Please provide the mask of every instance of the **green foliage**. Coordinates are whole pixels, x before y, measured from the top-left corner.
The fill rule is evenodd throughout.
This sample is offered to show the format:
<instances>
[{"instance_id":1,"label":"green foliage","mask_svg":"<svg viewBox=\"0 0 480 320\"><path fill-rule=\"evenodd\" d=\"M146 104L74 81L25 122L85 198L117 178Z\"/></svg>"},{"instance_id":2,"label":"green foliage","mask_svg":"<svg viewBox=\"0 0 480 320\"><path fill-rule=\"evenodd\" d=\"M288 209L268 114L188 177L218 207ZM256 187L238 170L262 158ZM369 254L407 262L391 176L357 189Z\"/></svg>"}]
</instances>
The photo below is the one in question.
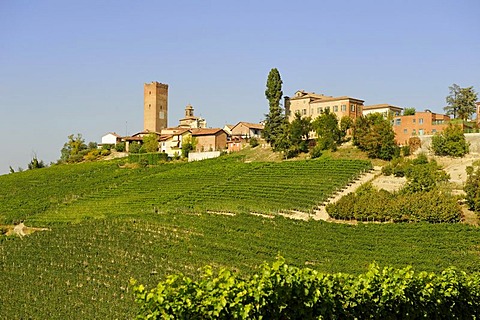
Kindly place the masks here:
<instances>
[{"instance_id":1,"label":"green foliage","mask_svg":"<svg viewBox=\"0 0 480 320\"><path fill-rule=\"evenodd\" d=\"M146 152L149 153L158 152L159 144L157 135L154 133L149 133L149 134L143 137L143 146Z\"/></svg>"},{"instance_id":2,"label":"green foliage","mask_svg":"<svg viewBox=\"0 0 480 320\"><path fill-rule=\"evenodd\" d=\"M327 111L323 113L314 120L312 126L317 135L317 144L321 150L325 150L329 149L335 151L345 135L342 132L339 126L337 117L334 113L330 113L327 109ZM349 125L346 122L345 125Z\"/></svg>"},{"instance_id":3,"label":"green foliage","mask_svg":"<svg viewBox=\"0 0 480 320\"><path fill-rule=\"evenodd\" d=\"M124 152L125 150L125 142L120 142L116 144L115 147L114 147L117 152Z\"/></svg>"},{"instance_id":4,"label":"green foliage","mask_svg":"<svg viewBox=\"0 0 480 320\"><path fill-rule=\"evenodd\" d=\"M480 317L480 281L477 274L468 275L454 268L449 268L438 274L422 272L416 274L411 267L399 269L388 267L382 269L376 264L370 265L367 272L358 276L346 274L324 274L308 268L299 268L287 265L282 257L270 265L264 263L257 274L245 279L225 268L215 274L210 266L205 268L200 280L195 281L181 274L169 276L166 280L159 283L156 288L149 291L142 285L138 285L132 280L133 290L140 308L137 319L186 319L190 318L205 319L210 318L233 319L343 319L378 319L421 318L442 319L447 317L457 319Z\"/></svg>"},{"instance_id":5,"label":"green foliage","mask_svg":"<svg viewBox=\"0 0 480 320\"><path fill-rule=\"evenodd\" d=\"M131 142L129 145L129 153L134 154L141 153L141 149L142 145L140 143L136 142Z\"/></svg>"},{"instance_id":6,"label":"green foliage","mask_svg":"<svg viewBox=\"0 0 480 320\"><path fill-rule=\"evenodd\" d=\"M480 214L480 166L475 167L467 167L467 180L464 187L464 190L466 194L466 201L470 209L470 210L474 211L478 214Z\"/></svg>"},{"instance_id":7,"label":"green foliage","mask_svg":"<svg viewBox=\"0 0 480 320\"><path fill-rule=\"evenodd\" d=\"M433 158L430 162L425 153L421 153L415 159L411 160L404 158L397 158L392 160L390 164L382 168L382 173L387 176L392 174L397 177L407 177L407 184L402 191L404 192L411 193L425 191L430 191L436 188L440 183L448 181L450 177L437 163Z\"/></svg>"},{"instance_id":8,"label":"green foliage","mask_svg":"<svg viewBox=\"0 0 480 320\"><path fill-rule=\"evenodd\" d=\"M30 170L44 168L45 166L44 162L41 159L40 162L36 156L34 156L28 165L28 169ZM10 167L11 170L10 171L14 170Z\"/></svg>"},{"instance_id":9,"label":"green foliage","mask_svg":"<svg viewBox=\"0 0 480 320\"><path fill-rule=\"evenodd\" d=\"M406 116L411 115L415 115L416 111L417 110L413 107L409 108L408 107L404 109L403 115Z\"/></svg>"},{"instance_id":10,"label":"green foliage","mask_svg":"<svg viewBox=\"0 0 480 320\"><path fill-rule=\"evenodd\" d=\"M141 165L142 167L146 167L149 165L155 165L168 161L168 155L165 153L160 153L154 152L156 153L147 153L133 154L129 154L128 158L128 162L131 163L137 163Z\"/></svg>"},{"instance_id":11,"label":"green foliage","mask_svg":"<svg viewBox=\"0 0 480 320\"><path fill-rule=\"evenodd\" d=\"M393 194L383 190L376 191L371 185L367 185L366 190L348 194L335 203L327 205L326 209L330 216L336 219L355 219L361 221L381 221L404 222L418 222L423 221L432 223L453 222L459 222L461 217L461 209L457 202L456 197L436 190L418 192L414 193L403 193Z\"/></svg>"},{"instance_id":12,"label":"green foliage","mask_svg":"<svg viewBox=\"0 0 480 320\"><path fill-rule=\"evenodd\" d=\"M310 156L313 160L314 159L318 158L322 156L322 152L323 150L321 146L319 145L315 145L310 151Z\"/></svg>"},{"instance_id":13,"label":"green foliage","mask_svg":"<svg viewBox=\"0 0 480 320\"><path fill-rule=\"evenodd\" d=\"M252 148L254 148L258 146L259 144L259 142L257 138L256 137L252 137L251 139L250 137L249 143Z\"/></svg>"},{"instance_id":14,"label":"green foliage","mask_svg":"<svg viewBox=\"0 0 480 320\"><path fill-rule=\"evenodd\" d=\"M188 158L188 155L190 152L195 150L198 142L196 138L190 135L183 137L181 149L183 158Z\"/></svg>"},{"instance_id":15,"label":"green foliage","mask_svg":"<svg viewBox=\"0 0 480 320\"><path fill-rule=\"evenodd\" d=\"M477 94L472 87L462 88L456 84L449 87L450 93L446 98L447 105L444 109L447 115L453 115L454 118L458 118L463 120L467 120L475 113L476 109Z\"/></svg>"},{"instance_id":16,"label":"green foliage","mask_svg":"<svg viewBox=\"0 0 480 320\"><path fill-rule=\"evenodd\" d=\"M370 158L378 158L384 160L390 160L395 157L399 156L399 149L395 142L395 135L390 122L377 113L374 113L363 116L356 119L353 129L353 143L361 150L366 152Z\"/></svg>"},{"instance_id":17,"label":"green foliage","mask_svg":"<svg viewBox=\"0 0 480 320\"><path fill-rule=\"evenodd\" d=\"M266 116L265 125L263 132L264 138L272 147L274 151L278 151L278 141L283 134L285 128L284 124L286 120L280 103L283 94L282 89L282 82L279 71L274 67L269 73L267 80L265 94L266 97L269 102L269 112Z\"/></svg>"},{"instance_id":18,"label":"green foliage","mask_svg":"<svg viewBox=\"0 0 480 320\"><path fill-rule=\"evenodd\" d=\"M457 125L450 124L442 132L435 134L432 138L432 143L431 147L435 155L442 156L462 157L469 152L469 145L465 138L462 127Z\"/></svg>"},{"instance_id":19,"label":"green foliage","mask_svg":"<svg viewBox=\"0 0 480 320\"><path fill-rule=\"evenodd\" d=\"M277 150L285 152L286 158L292 158L296 156L300 153L304 153L308 152L308 143L309 133L312 127L311 124L311 117L306 117L302 118L302 117L299 113L295 113L295 119L290 123L285 123L283 133L277 141Z\"/></svg>"},{"instance_id":20,"label":"green foliage","mask_svg":"<svg viewBox=\"0 0 480 320\"><path fill-rule=\"evenodd\" d=\"M88 152L88 147L85 143L85 141L80 133L76 135L72 134L68 136L68 141L64 145L61 151L61 155L60 162L70 163L79 162L83 160L83 156Z\"/></svg>"}]
</instances>

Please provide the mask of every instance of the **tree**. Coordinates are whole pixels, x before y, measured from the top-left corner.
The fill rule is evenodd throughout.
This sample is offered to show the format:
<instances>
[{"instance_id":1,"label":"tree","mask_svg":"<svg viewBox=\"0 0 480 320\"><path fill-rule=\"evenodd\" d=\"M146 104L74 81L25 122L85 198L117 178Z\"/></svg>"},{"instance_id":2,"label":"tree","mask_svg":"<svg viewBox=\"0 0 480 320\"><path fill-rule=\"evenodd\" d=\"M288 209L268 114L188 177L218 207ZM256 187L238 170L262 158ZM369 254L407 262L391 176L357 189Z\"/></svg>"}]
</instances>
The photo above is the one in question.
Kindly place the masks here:
<instances>
[{"instance_id":1,"label":"tree","mask_svg":"<svg viewBox=\"0 0 480 320\"><path fill-rule=\"evenodd\" d=\"M196 149L197 141L198 140L194 137L190 136L185 136L182 140L182 148L181 146L182 152L182 157L187 158L190 152Z\"/></svg>"},{"instance_id":2,"label":"tree","mask_svg":"<svg viewBox=\"0 0 480 320\"><path fill-rule=\"evenodd\" d=\"M303 118L299 113L295 113L295 118L288 126L289 136L291 148L298 152L296 153L303 152L308 152L308 143L309 133L311 130L312 126L310 117Z\"/></svg>"},{"instance_id":3,"label":"tree","mask_svg":"<svg viewBox=\"0 0 480 320\"><path fill-rule=\"evenodd\" d=\"M82 135L78 133L76 136L72 134L68 136L68 141L64 145L61 151L61 162L75 162L82 161L84 155L88 149L88 147L85 143L85 141L82 137Z\"/></svg>"},{"instance_id":4,"label":"tree","mask_svg":"<svg viewBox=\"0 0 480 320\"><path fill-rule=\"evenodd\" d=\"M326 149L336 150L342 139L344 135L343 135L338 123L338 120L335 114L330 112L327 110L316 118L313 122L312 126L317 135L317 144L321 150L328 150Z\"/></svg>"},{"instance_id":5,"label":"tree","mask_svg":"<svg viewBox=\"0 0 480 320\"><path fill-rule=\"evenodd\" d=\"M449 87L450 93L446 98L447 105L444 109L447 115L453 115L454 118L458 118L463 120L467 120L475 113L476 109L477 94L472 87L462 88L456 84Z\"/></svg>"},{"instance_id":6,"label":"tree","mask_svg":"<svg viewBox=\"0 0 480 320\"><path fill-rule=\"evenodd\" d=\"M143 137L143 146L147 153L148 152L149 153L158 152L159 144L157 136L155 133L149 133L149 134Z\"/></svg>"},{"instance_id":7,"label":"tree","mask_svg":"<svg viewBox=\"0 0 480 320\"><path fill-rule=\"evenodd\" d=\"M11 167L13 166L9 166L9 173L15 173L15 170Z\"/></svg>"},{"instance_id":8,"label":"tree","mask_svg":"<svg viewBox=\"0 0 480 320\"><path fill-rule=\"evenodd\" d=\"M282 89L282 81L279 73L277 69L273 68L269 73L267 80L265 94L266 97L269 102L269 112L266 116L265 125L263 133L265 139L272 147L274 151L277 151L277 142L284 132L282 132L285 128L284 124L286 120L280 103L283 94Z\"/></svg>"},{"instance_id":9,"label":"tree","mask_svg":"<svg viewBox=\"0 0 480 320\"><path fill-rule=\"evenodd\" d=\"M451 123L447 126L442 132L438 133L432 137L432 142L431 147L435 155L441 156L445 156L462 157L469 152L469 145L465 138L462 127L458 125L455 125Z\"/></svg>"},{"instance_id":10,"label":"tree","mask_svg":"<svg viewBox=\"0 0 480 320\"><path fill-rule=\"evenodd\" d=\"M413 107L409 108L408 107L404 109L404 111L403 115L406 116L411 115L415 115L416 111L417 110Z\"/></svg>"},{"instance_id":11,"label":"tree","mask_svg":"<svg viewBox=\"0 0 480 320\"><path fill-rule=\"evenodd\" d=\"M375 113L362 116L356 119L353 129L353 144L355 145L361 150L366 152L370 158L379 158L385 160L390 160L399 155L400 151L395 142L395 134L389 121L383 118L382 114Z\"/></svg>"}]
</instances>

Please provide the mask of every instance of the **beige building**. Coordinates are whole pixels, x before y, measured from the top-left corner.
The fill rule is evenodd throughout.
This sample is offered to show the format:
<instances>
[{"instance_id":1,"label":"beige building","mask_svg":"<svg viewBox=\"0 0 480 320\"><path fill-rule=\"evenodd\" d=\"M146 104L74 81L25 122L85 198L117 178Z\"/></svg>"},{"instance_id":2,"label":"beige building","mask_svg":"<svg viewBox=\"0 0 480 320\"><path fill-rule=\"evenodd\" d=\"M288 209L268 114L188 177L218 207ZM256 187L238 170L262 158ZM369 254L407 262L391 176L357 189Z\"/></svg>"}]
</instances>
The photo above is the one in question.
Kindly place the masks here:
<instances>
[{"instance_id":1,"label":"beige building","mask_svg":"<svg viewBox=\"0 0 480 320\"><path fill-rule=\"evenodd\" d=\"M206 120L200 117L195 116L194 113L194 109L192 105L188 104L185 109L185 117L179 121L179 127L184 128L206 128L207 126Z\"/></svg>"},{"instance_id":2,"label":"beige building","mask_svg":"<svg viewBox=\"0 0 480 320\"><path fill-rule=\"evenodd\" d=\"M144 131L156 132L160 132L164 128L168 127L168 85L157 82L153 82L148 84L146 82L144 85Z\"/></svg>"},{"instance_id":3,"label":"beige building","mask_svg":"<svg viewBox=\"0 0 480 320\"><path fill-rule=\"evenodd\" d=\"M257 123L240 122L234 126L231 130L231 136L234 137L239 137L244 139L253 138L251 137L260 138L264 129L264 125Z\"/></svg>"},{"instance_id":4,"label":"beige building","mask_svg":"<svg viewBox=\"0 0 480 320\"><path fill-rule=\"evenodd\" d=\"M209 129L203 128L198 128L196 129L190 129L192 137L194 137L197 141L196 148L195 152L218 151L222 151L226 149L227 145L227 133L223 129L219 128L213 128Z\"/></svg>"},{"instance_id":5,"label":"beige building","mask_svg":"<svg viewBox=\"0 0 480 320\"><path fill-rule=\"evenodd\" d=\"M285 97L285 112L288 120L291 121L295 118L295 114L299 113L302 117L306 117L310 116L313 120L327 110L330 112L335 114L339 120L344 116L350 116L353 120L362 115L363 103L365 102L362 100L346 96L337 97L327 96L321 94L317 94L313 92L305 92L304 90L300 90L295 93L294 97Z\"/></svg>"},{"instance_id":6,"label":"beige building","mask_svg":"<svg viewBox=\"0 0 480 320\"><path fill-rule=\"evenodd\" d=\"M400 116L402 114L403 108L395 106L388 104L378 104L374 105L364 106L363 109L362 114L365 116L372 113L380 113L386 119L391 119L394 117Z\"/></svg>"}]
</instances>

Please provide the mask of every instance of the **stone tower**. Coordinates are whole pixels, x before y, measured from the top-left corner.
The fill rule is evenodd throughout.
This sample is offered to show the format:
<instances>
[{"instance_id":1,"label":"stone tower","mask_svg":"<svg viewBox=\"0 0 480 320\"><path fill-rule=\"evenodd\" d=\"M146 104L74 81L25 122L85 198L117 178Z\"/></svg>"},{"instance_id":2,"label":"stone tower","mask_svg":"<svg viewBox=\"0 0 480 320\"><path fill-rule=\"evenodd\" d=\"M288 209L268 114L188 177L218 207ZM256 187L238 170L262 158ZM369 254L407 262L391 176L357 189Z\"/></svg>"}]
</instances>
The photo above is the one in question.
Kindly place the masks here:
<instances>
[{"instance_id":1,"label":"stone tower","mask_svg":"<svg viewBox=\"0 0 480 320\"><path fill-rule=\"evenodd\" d=\"M160 83L155 81L151 83L144 83L144 131L159 132L168 126L168 85Z\"/></svg>"}]
</instances>

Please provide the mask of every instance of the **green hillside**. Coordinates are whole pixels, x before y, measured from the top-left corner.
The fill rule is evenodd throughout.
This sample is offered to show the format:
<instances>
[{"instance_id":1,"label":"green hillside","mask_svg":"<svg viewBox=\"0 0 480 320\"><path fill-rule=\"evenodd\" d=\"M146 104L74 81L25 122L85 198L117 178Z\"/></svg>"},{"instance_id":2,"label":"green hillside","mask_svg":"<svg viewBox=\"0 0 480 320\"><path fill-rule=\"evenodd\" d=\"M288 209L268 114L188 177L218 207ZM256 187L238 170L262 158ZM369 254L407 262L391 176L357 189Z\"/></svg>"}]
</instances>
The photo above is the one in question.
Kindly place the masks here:
<instances>
[{"instance_id":1,"label":"green hillside","mask_svg":"<svg viewBox=\"0 0 480 320\"><path fill-rule=\"evenodd\" d=\"M86 218L97 218L129 214L147 214L171 212L197 213L211 211L276 213L281 210L293 210L310 211L317 205L325 200L331 193L340 188L366 170L371 168L370 162L355 160L322 160L279 162L262 162L244 163L242 157L229 156L222 158L190 163L167 163L147 168L121 168L117 162L102 162L63 166L55 166L49 169L35 170L0 177L0 222L7 223L24 220L31 224L44 225L56 222L79 221Z\"/></svg>"},{"instance_id":2,"label":"green hillside","mask_svg":"<svg viewBox=\"0 0 480 320\"><path fill-rule=\"evenodd\" d=\"M366 271L369 264L374 261L383 266L404 267L411 264L417 270L438 271L452 265L468 272L480 272L480 233L477 227L455 224L361 224L354 226L313 221L297 221L281 217L263 218L249 212L275 213L281 210L294 209L308 211L320 203L333 191L340 188L372 165L368 161L344 160L322 160L244 163L242 157L229 156L195 163L168 163L148 168L127 168L117 161L61 166L0 176L0 225L24 220L28 226L50 227L50 231L37 232L23 238L0 236L0 319L128 319L135 315L136 307L129 283L130 277L152 287L168 274L181 272L193 277L199 276L199 268L209 264L215 268L226 267L250 275L261 262L273 262L277 254L284 256L289 264L309 267L326 272L346 272L356 274ZM218 214L209 211L234 212L234 216Z\"/></svg>"}]
</instances>

